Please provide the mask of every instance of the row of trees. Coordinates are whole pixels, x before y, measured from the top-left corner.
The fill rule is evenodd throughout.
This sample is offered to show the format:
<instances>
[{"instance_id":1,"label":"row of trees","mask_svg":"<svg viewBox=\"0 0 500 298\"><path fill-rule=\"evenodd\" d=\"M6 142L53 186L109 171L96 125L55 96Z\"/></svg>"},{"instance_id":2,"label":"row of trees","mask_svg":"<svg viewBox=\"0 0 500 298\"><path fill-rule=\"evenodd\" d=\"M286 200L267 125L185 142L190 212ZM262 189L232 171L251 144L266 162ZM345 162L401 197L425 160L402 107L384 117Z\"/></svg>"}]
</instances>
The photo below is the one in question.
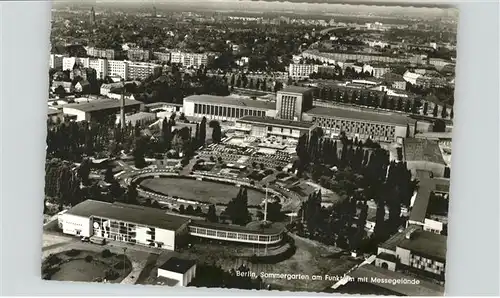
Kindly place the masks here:
<instances>
[{"instance_id":1,"label":"row of trees","mask_svg":"<svg viewBox=\"0 0 500 298\"><path fill-rule=\"evenodd\" d=\"M233 73L229 80L229 84L231 87L231 89L238 88L243 88L259 90L270 92L276 92L283 89L283 83L277 80L271 80L266 77L261 79L262 78L257 78L249 77L245 74L237 74Z\"/></svg>"},{"instance_id":2,"label":"row of trees","mask_svg":"<svg viewBox=\"0 0 500 298\"><path fill-rule=\"evenodd\" d=\"M373 244L382 241L401 225L401 206L409 207L412 194L417 186L415 181L411 181L411 175L407 167L406 163L390 161L388 152L375 146L371 148L361 147L357 141L349 142L343 134L340 143L342 148L337 148L337 141L322 138L317 134L313 133L310 139L302 139L297 146L297 152L299 159L297 169L307 175L324 187L331 190L340 197L340 202L336 202L334 206L327 208L321 207L321 192L311 194L302 206L300 213L302 220L298 227L299 232L308 237L344 248L355 249L366 249L373 248ZM367 202L374 199L378 207L375 232L372 238L365 238L364 228L366 222ZM385 221L385 210L387 206L389 213L389 218Z\"/></svg>"}]
</instances>

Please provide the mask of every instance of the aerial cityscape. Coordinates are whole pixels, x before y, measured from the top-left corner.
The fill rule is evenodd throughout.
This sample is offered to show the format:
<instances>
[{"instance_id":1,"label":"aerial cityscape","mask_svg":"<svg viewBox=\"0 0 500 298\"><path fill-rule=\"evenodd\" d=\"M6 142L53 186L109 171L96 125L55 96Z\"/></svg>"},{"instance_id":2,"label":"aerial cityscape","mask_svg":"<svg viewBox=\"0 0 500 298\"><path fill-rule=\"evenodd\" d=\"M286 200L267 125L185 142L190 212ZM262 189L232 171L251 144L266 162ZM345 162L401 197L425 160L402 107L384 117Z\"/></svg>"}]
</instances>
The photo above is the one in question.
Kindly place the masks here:
<instances>
[{"instance_id":1,"label":"aerial cityscape","mask_svg":"<svg viewBox=\"0 0 500 298\"><path fill-rule=\"evenodd\" d=\"M457 8L409 1L313 1L305 2L214 0L117 1L53 2L50 42L44 210L41 276L46 280L259 290L410 296L444 296L445 281L452 140L458 12Z\"/></svg>"}]
</instances>

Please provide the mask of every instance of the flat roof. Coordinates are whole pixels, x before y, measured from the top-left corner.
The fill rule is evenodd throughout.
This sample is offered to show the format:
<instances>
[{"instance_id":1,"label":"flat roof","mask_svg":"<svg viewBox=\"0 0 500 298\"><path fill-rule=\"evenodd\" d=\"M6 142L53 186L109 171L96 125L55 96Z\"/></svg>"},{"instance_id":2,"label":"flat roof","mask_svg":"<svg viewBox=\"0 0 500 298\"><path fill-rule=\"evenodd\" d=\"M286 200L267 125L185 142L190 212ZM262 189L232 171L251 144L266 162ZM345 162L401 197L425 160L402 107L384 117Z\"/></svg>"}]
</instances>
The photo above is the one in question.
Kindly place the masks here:
<instances>
[{"instance_id":1,"label":"flat roof","mask_svg":"<svg viewBox=\"0 0 500 298\"><path fill-rule=\"evenodd\" d=\"M393 251L395 251L398 245L405 237L407 233L412 232L421 228L417 226L409 226L409 227L404 230L404 231L396 233L387 240L378 246L381 248Z\"/></svg>"},{"instance_id":2,"label":"flat roof","mask_svg":"<svg viewBox=\"0 0 500 298\"><path fill-rule=\"evenodd\" d=\"M54 115L58 115L58 114L62 113L62 111L57 109L54 109L49 107L47 112L48 116Z\"/></svg>"},{"instance_id":3,"label":"flat roof","mask_svg":"<svg viewBox=\"0 0 500 298\"><path fill-rule=\"evenodd\" d=\"M236 106L242 107L245 106L261 109L274 110L276 109L276 103L273 101L267 101L255 100L244 98L238 98L229 96L225 97L224 96L204 95L192 95L185 98L184 97L184 101L188 101L200 103L209 103L218 105L220 104Z\"/></svg>"},{"instance_id":4,"label":"flat roof","mask_svg":"<svg viewBox=\"0 0 500 298\"><path fill-rule=\"evenodd\" d=\"M424 161L436 163L446 165L441 152L438 141L434 140L423 139L417 138L404 138L404 150L405 160L410 161Z\"/></svg>"},{"instance_id":5,"label":"flat roof","mask_svg":"<svg viewBox=\"0 0 500 298\"><path fill-rule=\"evenodd\" d=\"M189 222L188 218L171 215L162 210L148 207L118 203L111 203L93 200L87 200L69 209L66 214L84 217L89 217L94 216L112 219L159 228L176 231L185 224Z\"/></svg>"},{"instance_id":6,"label":"flat roof","mask_svg":"<svg viewBox=\"0 0 500 298\"><path fill-rule=\"evenodd\" d=\"M121 105L121 101L113 99L101 99L92 101L80 103L70 104L65 105L63 109L70 108L75 109L86 112L90 112L102 110L119 108ZM142 102L134 100L129 99L125 99L125 106L131 106L138 105L142 104Z\"/></svg>"},{"instance_id":7,"label":"flat roof","mask_svg":"<svg viewBox=\"0 0 500 298\"><path fill-rule=\"evenodd\" d=\"M417 194L413 205L411 209L409 220L423 223L427 215L427 211L430 199L431 193L434 191L445 192L449 192L449 188L450 184L449 179L441 178L426 178L422 172L417 172L417 178L419 182L418 187Z\"/></svg>"},{"instance_id":8,"label":"flat roof","mask_svg":"<svg viewBox=\"0 0 500 298\"><path fill-rule=\"evenodd\" d=\"M446 258L447 242L447 236L442 235L438 234L428 231L420 230L415 230L411 235L410 239L404 238L397 246L415 252L424 256L429 256L439 260L445 262Z\"/></svg>"},{"instance_id":9,"label":"flat roof","mask_svg":"<svg viewBox=\"0 0 500 298\"><path fill-rule=\"evenodd\" d=\"M367 278L373 284L398 293L408 296L444 296L444 287L438 284L413 276L406 275L399 272L392 271L369 264L358 267L348 275L354 278ZM372 278L376 278L381 280L400 280L407 279L411 280L414 279L420 281L418 285L407 283L409 284L388 282L372 282Z\"/></svg>"},{"instance_id":10,"label":"flat roof","mask_svg":"<svg viewBox=\"0 0 500 298\"><path fill-rule=\"evenodd\" d=\"M275 225L267 226L269 227L251 226L246 226L232 225L217 223L213 223L205 221L197 220L192 220L192 226L203 227L201 228L215 229L223 231L234 232L238 232L251 234L268 235L275 235L283 231L283 229Z\"/></svg>"},{"instance_id":11,"label":"flat roof","mask_svg":"<svg viewBox=\"0 0 500 298\"><path fill-rule=\"evenodd\" d=\"M183 259L175 257L172 257L168 260L158 268L169 271L183 274L185 273L194 266L196 265L196 262L192 260Z\"/></svg>"},{"instance_id":12,"label":"flat roof","mask_svg":"<svg viewBox=\"0 0 500 298\"><path fill-rule=\"evenodd\" d=\"M364 121L382 123L395 124L401 126L405 126L408 124L414 124L416 121L408 117L398 114L394 113L380 112L375 112L358 109L346 109L334 107L324 107L316 106L306 112L307 114L327 116L336 118L353 119Z\"/></svg>"},{"instance_id":13,"label":"flat roof","mask_svg":"<svg viewBox=\"0 0 500 298\"><path fill-rule=\"evenodd\" d=\"M308 129L314 126L315 124L311 122L299 121L295 121L289 120L279 119L268 117L249 116L245 116L237 120L243 122L257 123L270 124L282 126L284 126L296 128Z\"/></svg>"},{"instance_id":14,"label":"flat roof","mask_svg":"<svg viewBox=\"0 0 500 298\"><path fill-rule=\"evenodd\" d=\"M420 132L422 133L415 134L415 138L432 139L436 140L447 139L452 139L452 132Z\"/></svg>"},{"instance_id":15,"label":"flat roof","mask_svg":"<svg viewBox=\"0 0 500 298\"><path fill-rule=\"evenodd\" d=\"M295 86L291 85L293 86L288 86L278 92L298 93L303 94L309 91L313 90L313 88L307 87Z\"/></svg>"}]
</instances>

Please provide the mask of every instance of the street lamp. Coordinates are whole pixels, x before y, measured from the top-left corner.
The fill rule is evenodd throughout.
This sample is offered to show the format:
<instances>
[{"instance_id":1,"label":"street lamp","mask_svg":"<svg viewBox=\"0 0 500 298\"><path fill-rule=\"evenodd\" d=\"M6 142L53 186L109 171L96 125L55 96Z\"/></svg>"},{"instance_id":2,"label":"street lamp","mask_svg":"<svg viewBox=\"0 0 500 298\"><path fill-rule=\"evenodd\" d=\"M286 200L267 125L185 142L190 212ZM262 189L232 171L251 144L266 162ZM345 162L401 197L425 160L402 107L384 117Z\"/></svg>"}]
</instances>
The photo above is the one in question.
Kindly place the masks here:
<instances>
[{"instance_id":1,"label":"street lamp","mask_svg":"<svg viewBox=\"0 0 500 298\"><path fill-rule=\"evenodd\" d=\"M123 275L125 275L125 254L127 249L125 246L123 249Z\"/></svg>"}]
</instances>

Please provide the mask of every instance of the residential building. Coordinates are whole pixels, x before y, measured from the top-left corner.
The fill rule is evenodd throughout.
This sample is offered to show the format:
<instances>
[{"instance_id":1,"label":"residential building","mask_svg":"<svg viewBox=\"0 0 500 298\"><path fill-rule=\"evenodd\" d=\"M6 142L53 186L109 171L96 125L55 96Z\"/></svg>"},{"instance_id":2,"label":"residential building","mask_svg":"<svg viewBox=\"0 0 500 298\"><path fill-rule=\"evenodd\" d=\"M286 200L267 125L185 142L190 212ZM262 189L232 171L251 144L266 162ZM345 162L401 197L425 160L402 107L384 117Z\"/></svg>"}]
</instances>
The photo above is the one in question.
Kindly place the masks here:
<instances>
[{"instance_id":1,"label":"residential building","mask_svg":"<svg viewBox=\"0 0 500 298\"><path fill-rule=\"evenodd\" d=\"M151 52L148 50L137 48L130 48L132 49L128 49L127 54L128 59L132 61L149 61L151 57Z\"/></svg>"},{"instance_id":2,"label":"residential building","mask_svg":"<svg viewBox=\"0 0 500 298\"><path fill-rule=\"evenodd\" d=\"M289 76L293 79L300 79L309 78L309 76L313 73L318 73L318 69L320 65L310 64L290 64L289 67Z\"/></svg>"},{"instance_id":3,"label":"residential building","mask_svg":"<svg viewBox=\"0 0 500 298\"><path fill-rule=\"evenodd\" d=\"M80 93L89 93L90 91L90 85L89 81L85 80L82 80L75 84L75 92Z\"/></svg>"},{"instance_id":4,"label":"residential building","mask_svg":"<svg viewBox=\"0 0 500 298\"><path fill-rule=\"evenodd\" d=\"M162 69L161 65L151 63L141 62L129 62L128 65L128 74L127 79L138 79L142 80L147 78L151 76L157 76L161 74L161 69Z\"/></svg>"},{"instance_id":5,"label":"residential building","mask_svg":"<svg viewBox=\"0 0 500 298\"><path fill-rule=\"evenodd\" d=\"M65 70L72 70L76 63L82 66L83 67L89 67L90 63L90 58L85 57L63 57L62 66L64 71Z\"/></svg>"},{"instance_id":6,"label":"residential building","mask_svg":"<svg viewBox=\"0 0 500 298\"><path fill-rule=\"evenodd\" d=\"M180 64L185 67L194 67L198 68L203 65L207 65L215 59L215 55L211 53L192 53L177 51L173 51L171 54L171 63L176 63Z\"/></svg>"},{"instance_id":7,"label":"residential building","mask_svg":"<svg viewBox=\"0 0 500 298\"><path fill-rule=\"evenodd\" d=\"M51 87L52 92L54 92L57 88L61 86L65 91L66 93L70 93L74 92L74 84L73 86L72 82L58 81L53 81Z\"/></svg>"},{"instance_id":8,"label":"residential building","mask_svg":"<svg viewBox=\"0 0 500 298\"><path fill-rule=\"evenodd\" d=\"M429 58L428 61L428 63L434 66L439 69L443 68L443 67L448 65L450 64L454 64L453 62L448 60L437 58Z\"/></svg>"},{"instance_id":9,"label":"residential building","mask_svg":"<svg viewBox=\"0 0 500 298\"><path fill-rule=\"evenodd\" d=\"M120 112L121 104L121 100L109 99L102 99L98 100L94 100L86 103L82 103L68 104L63 106L63 114L70 115L74 116L76 121L94 121L98 122L103 121L107 121L109 117L114 115ZM135 112L139 111L143 104L141 102L134 100L129 100L125 99L125 113Z\"/></svg>"},{"instance_id":10,"label":"residential building","mask_svg":"<svg viewBox=\"0 0 500 298\"><path fill-rule=\"evenodd\" d=\"M274 117L276 113L276 102L264 101L240 98L208 95L192 95L185 98L183 102L183 109L185 116L210 119L226 121L234 121L242 117L251 115L261 117L265 116Z\"/></svg>"},{"instance_id":11,"label":"residential building","mask_svg":"<svg viewBox=\"0 0 500 298\"><path fill-rule=\"evenodd\" d=\"M255 116L244 116L236 121L234 128L238 135L246 135L259 138L274 137L280 140L290 142L298 142L299 138L304 135L310 135L312 130L317 126L311 122L303 122Z\"/></svg>"},{"instance_id":12,"label":"residential building","mask_svg":"<svg viewBox=\"0 0 500 298\"><path fill-rule=\"evenodd\" d=\"M344 62L350 60L361 62L370 62L375 61L387 63L406 62L407 59L403 57L394 57L381 55L377 54L359 53L334 53L320 52L316 50L307 50L302 53L302 57L307 58L320 60L323 63L327 63L330 61L340 61Z\"/></svg>"},{"instance_id":13,"label":"residential building","mask_svg":"<svg viewBox=\"0 0 500 298\"><path fill-rule=\"evenodd\" d=\"M109 60L97 58L99 59L90 59L89 62L89 67L92 68L96 70L97 79L104 79L107 75L108 77L108 61Z\"/></svg>"},{"instance_id":14,"label":"residential building","mask_svg":"<svg viewBox=\"0 0 500 298\"><path fill-rule=\"evenodd\" d=\"M391 87L398 90L406 90L406 81L403 76L393 73L386 73L383 77L383 79L387 86Z\"/></svg>"},{"instance_id":15,"label":"residential building","mask_svg":"<svg viewBox=\"0 0 500 298\"><path fill-rule=\"evenodd\" d=\"M171 54L168 52L154 52L153 55L154 59L164 62L169 62Z\"/></svg>"},{"instance_id":16,"label":"residential building","mask_svg":"<svg viewBox=\"0 0 500 298\"><path fill-rule=\"evenodd\" d=\"M288 120L301 121L303 112L313 107L313 90L315 89L293 86L288 86L282 90L277 92L276 105L276 117L280 119Z\"/></svg>"},{"instance_id":17,"label":"residential building","mask_svg":"<svg viewBox=\"0 0 500 298\"><path fill-rule=\"evenodd\" d=\"M383 112L376 112L359 108L322 107L318 106L304 113L303 119L306 121L312 121L323 129L325 136L338 138L343 131L348 138L357 138L363 140L370 138L374 141L381 142L401 142L406 137L408 126L410 129L410 135L414 135L412 129L414 126L415 120L397 113Z\"/></svg>"},{"instance_id":18,"label":"residential building","mask_svg":"<svg viewBox=\"0 0 500 298\"><path fill-rule=\"evenodd\" d=\"M54 54L52 54L51 53L49 62L50 68L54 68L58 69L63 67L63 61L64 55Z\"/></svg>"},{"instance_id":19,"label":"residential building","mask_svg":"<svg viewBox=\"0 0 500 298\"><path fill-rule=\"evenodd\" d=\"M109 93L114 89L118 89L123 87L123 83L121 82L115 82L117 83L102 84L100 88L100 94L104 96L105 96Z\"/></svg>"},{"instance_id":20,"label":"residential building","mask_svg":"<svg viewBox=\"0 0 500 298\"><path fill-rule=\"evenodd\" d=\"M128 63L127 61L115 60L108 60L108 75L111 76L119 76L121 79L125 80L129 77L128 70Z\"/></svg>"},{"instance_id":21,"label":"residential building","mask_svg":"<svg viewBox=\"0 0 500 298\"><path fill-rule=\"evenodd\" d=\"M416 85L417 83L417 79L423 75L419 74L410 71L406 71L403 76L404 80L407 82L413 84L411 85Z\"/></svg>"},{"instance_id":22,"label":"residential building","mask_svg":"<svg viewBox=\"0 0 500 298\"><path fill-rule=\"evenodd\" d=\"M104 49L92 47L86 47L87 55L91 57L99 58L103 58L111 60L114 60L115 58L115 51L112 49Z\"/></svg>"}]
</instances>

